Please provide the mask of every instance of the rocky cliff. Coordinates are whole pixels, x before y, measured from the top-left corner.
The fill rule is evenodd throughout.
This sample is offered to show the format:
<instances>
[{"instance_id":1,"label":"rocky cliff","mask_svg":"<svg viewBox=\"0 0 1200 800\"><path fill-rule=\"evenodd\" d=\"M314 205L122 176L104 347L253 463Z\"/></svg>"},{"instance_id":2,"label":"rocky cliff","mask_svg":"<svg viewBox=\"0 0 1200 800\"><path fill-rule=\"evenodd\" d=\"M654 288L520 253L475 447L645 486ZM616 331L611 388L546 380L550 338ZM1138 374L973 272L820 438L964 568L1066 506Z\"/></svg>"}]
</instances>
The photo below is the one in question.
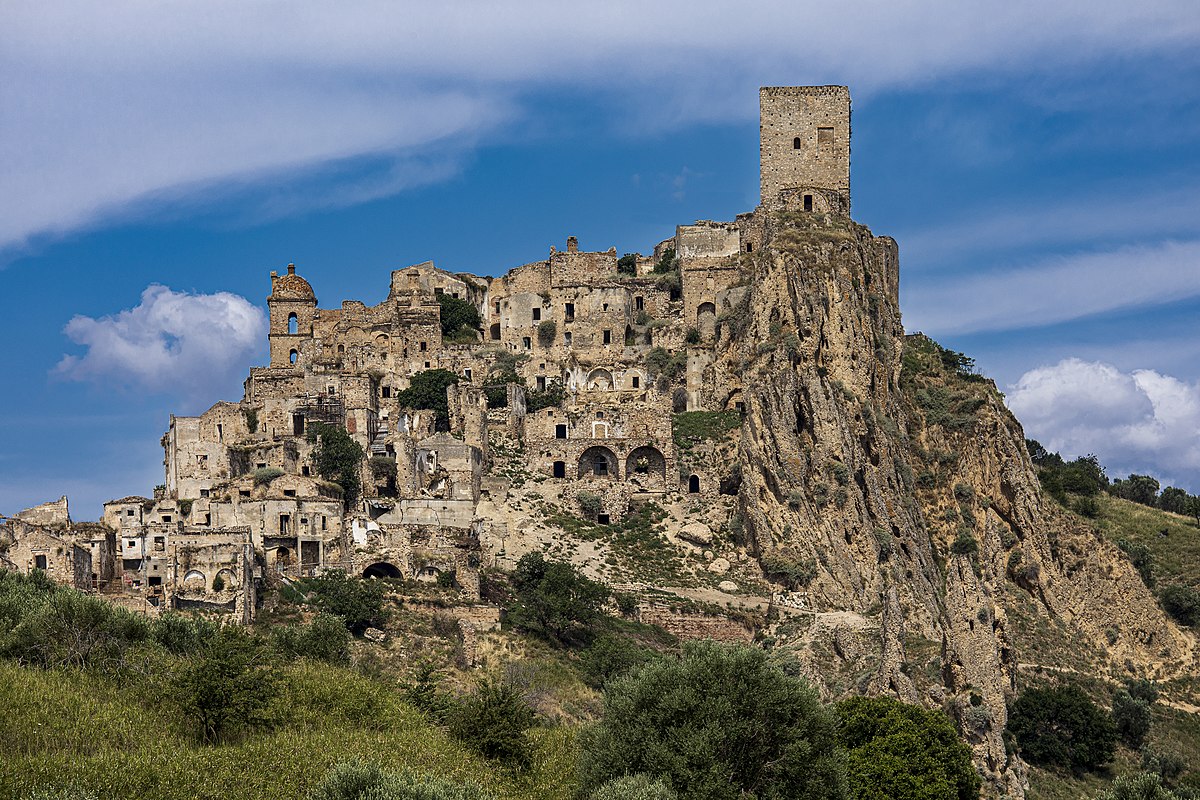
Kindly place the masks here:
<instances>
[{"instance_id":1,"label":"rocky cliff","mask_svg":"<svg viewBox=\"0 0 1200 800\"><path fill-rule=\"evenodd\" d=\"M919 335L904 337L896 295L897 245L842 217L777 212L766 221L766 246L754 254L740 309L725 324L711 384L741 383L747 412L740 440L740 541L772 579L789 585L805 613L780 615L772 630L778 650L795 652L807 673L832 696L848 690L888 692L913 702L945 704L956 713L988 781L984 791L991 796L1023 797L1024 766L1005 751L1001 735L1019 669L1037 665L1069 670L1054 644L1070 645L1079 668L1102 675L1164 678L1194 664L1194 640L1166 619L1126 558L1079 520L1042 496L1019 426L991 382L971 373L968 361Z\"/></svg>"}]
</instances>

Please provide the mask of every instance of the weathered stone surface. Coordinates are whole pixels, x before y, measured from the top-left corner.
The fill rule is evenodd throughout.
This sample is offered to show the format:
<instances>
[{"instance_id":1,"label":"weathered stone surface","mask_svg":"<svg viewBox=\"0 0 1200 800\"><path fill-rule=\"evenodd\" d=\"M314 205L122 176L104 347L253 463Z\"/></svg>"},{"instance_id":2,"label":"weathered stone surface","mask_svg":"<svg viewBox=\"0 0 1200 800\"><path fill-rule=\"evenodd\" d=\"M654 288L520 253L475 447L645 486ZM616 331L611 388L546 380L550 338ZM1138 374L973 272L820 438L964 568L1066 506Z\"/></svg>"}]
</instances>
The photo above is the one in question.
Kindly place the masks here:
<instances>
[{"instance_id":1,"label":"weathered stone surface","mask_svg":"<svg viewBox=\"0 0 1200 800\"><path fill-rule=\"evenodd\" d=\"M739 591L739 586L736 582L725 580L727 581L721 581L718 585L718 589L723 592L732 593Z\"/></svg>"},{"instance_id":2,"label":"weathered stone surface","mask_svg":"<svg viewBox=\"0 0 1200 800\"><path fill-rule=\"evenodd\" d=\"M712 544L714 538L712 530L704 523L697 522L686 525L679 530L678 534L679 538L699 546L706 547Z\"/></svg>"},{"instance_id":3,"label":"weathered stone surface","mask_svg":"<svg viewBox=\"0 0 1200 800\"><path fill-rule=\"evenodd\" d=\"M382 643L387 639L387 635L385 631L376 628L370 627L363 632L363 637L367 640L376 643Z\"/></svg>"},{"instance_id":4,"label":"weathered stone surface","mask_svg":"<svg viewBox=\"0 0 1200 800\"><path fill-rule=\"evenodd\" d=\"M726 558L718 557L713 560L707 567L708 571L715 574L723 574L729 571L730 567L730 563Z\"/></svg>"}]
</instances>

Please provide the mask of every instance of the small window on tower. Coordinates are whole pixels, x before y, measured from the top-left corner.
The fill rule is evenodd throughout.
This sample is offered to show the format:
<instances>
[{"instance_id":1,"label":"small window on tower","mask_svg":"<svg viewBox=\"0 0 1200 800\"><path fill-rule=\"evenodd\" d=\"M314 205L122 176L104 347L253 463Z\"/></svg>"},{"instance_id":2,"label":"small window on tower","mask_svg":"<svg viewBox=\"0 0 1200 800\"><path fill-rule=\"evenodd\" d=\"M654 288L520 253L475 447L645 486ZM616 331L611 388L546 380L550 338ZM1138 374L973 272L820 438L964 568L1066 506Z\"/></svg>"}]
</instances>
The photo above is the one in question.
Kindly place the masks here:
<instances>
[{"instance_id":1,"label":"small window on tower","mask_svg":"<svg viewBox=\"0 0 1200 800\"><path fill-rule=\"evenodd\" d=\"M541 318L541 309L536 307L532 309L532 321L539 321Z\"/></svg>"},{"instance_id":2,"label":"small window on tower","mask_svg":"<svg viewBox=\"0 0 1200 800\"><path fill-rule=\"evenodd\" d=\"M800 150L802 146L802 139L799 137L795 137L793 140L793 150Z\"/></svg>"},{"instance_id":3,"label":"small window on tower","mask_svg":"<svg viewBox=\"0 0 1200 800\"><path fill-rule=\"evenodd\" d=\"M611 335L611 330L602 330L603 344L607 345L611 343L612 336Z\"/></svg>"},{"instance_id":4,"label":"small window on tower","mask_svg":"<svg viewBox=\"0 0 1200 800\"><path fill-rule=\"evenodd\" d=\"M427 349L427 342L423 341L422 340L419 344L419 350L424 353Z\"/></svg>"}]
</instances>

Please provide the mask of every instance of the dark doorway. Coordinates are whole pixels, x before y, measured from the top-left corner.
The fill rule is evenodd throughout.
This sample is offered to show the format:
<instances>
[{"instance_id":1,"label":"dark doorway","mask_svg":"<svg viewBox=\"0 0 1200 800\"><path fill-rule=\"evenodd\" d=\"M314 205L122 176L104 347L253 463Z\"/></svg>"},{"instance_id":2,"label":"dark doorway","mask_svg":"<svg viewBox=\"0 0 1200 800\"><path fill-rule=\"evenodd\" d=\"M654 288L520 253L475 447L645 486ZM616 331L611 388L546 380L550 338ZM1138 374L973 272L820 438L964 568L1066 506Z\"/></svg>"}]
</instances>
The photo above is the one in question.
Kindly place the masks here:
<instances>
[{"instance_id":1,"label":"dark doorway","mask_svg":"<svg viewBox=\"0 0 1200 800\"><path fill-rule=\"evenodd\" d=\"M689 477L688 488L689 493L700 493L700 478L694 474Z\"/></svg>"},{"instance_id":2,"label":"dark doorway","mask_svg":"<svg viewBox=\"0 0 1200 800\"><path fill-rule=\"evenodd\" d=\"M555 461L553 464L553 478L565 478L566 463L562 461Z\"/></svg>"},{"instance_id":3,"label":"dark doorway","mask_svg":"<svg viewBox=\"0 0 1200 800\"><path fill-rule=\"evenodd\" d=\"M392 578L396 579L404 577L398 567L387 562L378 562L372 564L365 568L362 574L362 578Z\"/></svg>"}]
</instances>

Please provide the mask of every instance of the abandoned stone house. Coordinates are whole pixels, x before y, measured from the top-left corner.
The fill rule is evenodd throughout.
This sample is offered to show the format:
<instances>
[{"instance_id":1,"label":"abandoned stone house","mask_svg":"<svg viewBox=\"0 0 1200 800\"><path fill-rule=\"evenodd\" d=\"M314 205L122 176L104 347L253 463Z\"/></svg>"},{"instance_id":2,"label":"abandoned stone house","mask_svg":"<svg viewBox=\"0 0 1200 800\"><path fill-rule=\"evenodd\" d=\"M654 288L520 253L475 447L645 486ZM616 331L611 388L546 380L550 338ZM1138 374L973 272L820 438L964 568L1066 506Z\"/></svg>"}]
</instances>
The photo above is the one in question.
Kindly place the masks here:
<instances>
[{"instance_id":1,"label":"abandoned stone house","mask_svg":"<svg viewBox=\"0 0 1200 800\"><path fill-rule=\"evenodd\" d=\"M492 470L496 446L517 450L528 473L564 484L564 497L590 492L603 499L599 520L617 519L637 500L677 494L715 495L720 487L702 464L683 469L672 427L673 413L741 410L741 387L706 370L746 294L746 264L764 242L764 215L777 209L841 216L849 215L850 96L846 87L767 87L760 91L761 206L730 221L681 225L649 254L618 258L616 248L586 252L569 236L565 248L493 278L443 271L428 261L391 272L386 298L373 306L353 299L325 309L293 264L269 276L269 365L250 368L241 402L218 402L198 417L172 416L163 439L165 479L151 497L128 497L105 503L103 521L115 544L106 587L166 602L250 614L256 580L340 568L352 574L433 578L449 570L467 591L476 591L480 541L502 538L514 517L498 513L511 479ZM341 489L317 474L308 433L315 422L340 426L364 448L361 500L344 509ZM26 533L9 559L48 570L58 579L100 586L96 548ZM402 398L414 375L444 369L458 378L447 390L449 424L439 426L434 410L404 407ZM472 305L481 321L476 331L443 332L441 294ZM44 561L24 563L37 545L48 549ZM382 461L389 465L381 481L372 467Z\"/></svg>"}]
</instances>

